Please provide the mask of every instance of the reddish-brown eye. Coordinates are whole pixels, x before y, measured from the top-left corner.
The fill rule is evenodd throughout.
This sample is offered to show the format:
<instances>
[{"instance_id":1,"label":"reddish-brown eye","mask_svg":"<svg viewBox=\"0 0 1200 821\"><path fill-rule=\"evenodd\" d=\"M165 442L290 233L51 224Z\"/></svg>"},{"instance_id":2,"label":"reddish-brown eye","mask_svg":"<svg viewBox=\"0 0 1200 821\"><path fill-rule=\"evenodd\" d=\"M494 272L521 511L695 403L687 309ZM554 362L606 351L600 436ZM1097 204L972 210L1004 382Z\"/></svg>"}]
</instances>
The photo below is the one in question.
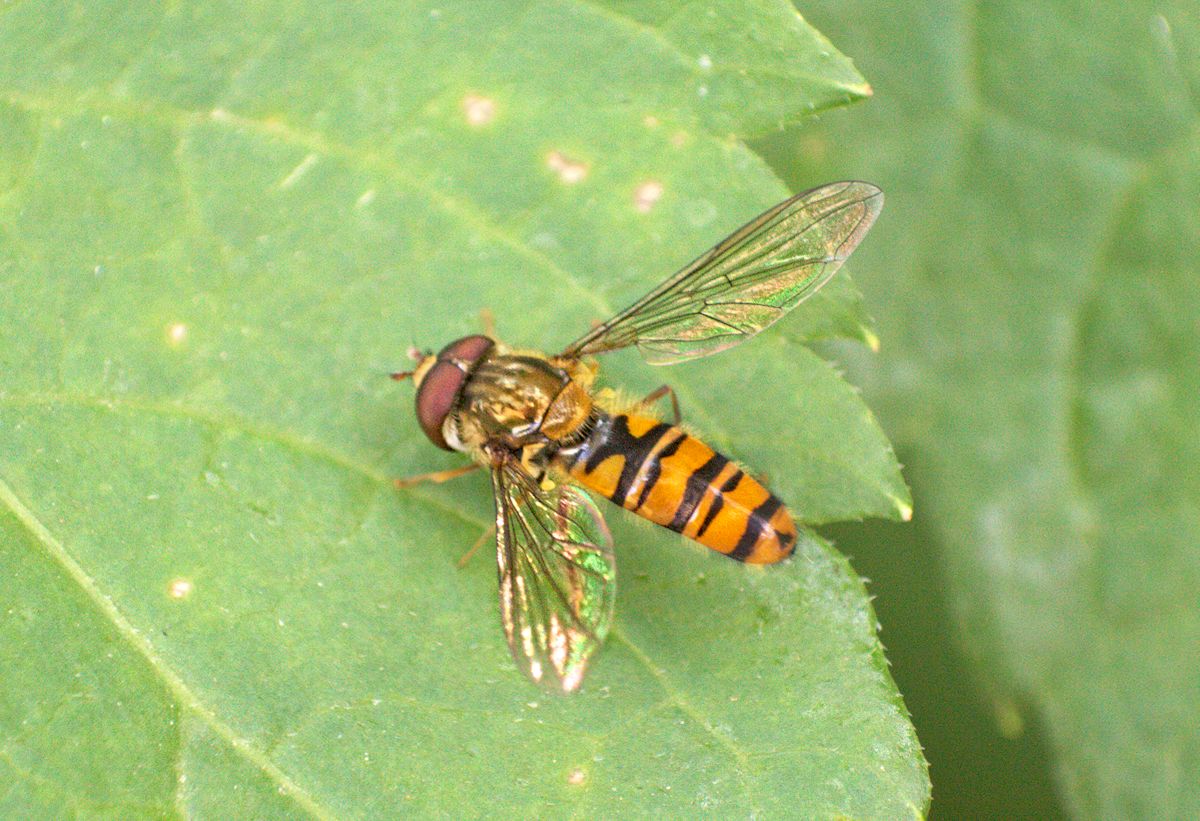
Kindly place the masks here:
<instances>
[{"instance_id":1,"label":"reddish-brown eye","mask_svg":"<svg viewBox=\"0 0 1200 821\"><path fill-rule=\"evenodd\" d=\"M484 335L472 335L457 340L444 347L438 355L437 360L425 376L416 394L416 412L420 426L431 442L443 449L451 450L443 435L443 425L469 375L476 365L492 347L494 342Z\"/></svg>"}]
</instances>

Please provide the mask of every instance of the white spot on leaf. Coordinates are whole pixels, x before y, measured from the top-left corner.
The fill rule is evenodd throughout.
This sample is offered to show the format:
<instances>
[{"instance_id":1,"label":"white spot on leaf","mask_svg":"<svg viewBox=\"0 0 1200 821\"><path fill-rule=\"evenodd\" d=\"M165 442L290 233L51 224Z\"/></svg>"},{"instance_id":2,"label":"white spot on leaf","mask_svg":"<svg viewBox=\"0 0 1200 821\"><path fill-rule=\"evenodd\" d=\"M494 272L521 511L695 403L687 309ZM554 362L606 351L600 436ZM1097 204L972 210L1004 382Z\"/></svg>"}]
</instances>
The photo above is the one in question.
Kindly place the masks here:
<instances>
[{"instance_id":1,"label":"white spot on leaf","mask_svg":"<svg viewBox=\"0 0 1200 821\"><path fill-rule=\"evenodd\" d=\"M188 329L186 325L182 323L174 323L167 327L167 338L170 344L177 345L181 344L185 339L187 335Z\"/></svg>"},{"instance_id":2,"label":"white spot on leaf","mask_svg":"<svg viewBox=\"0 0 1200 821\"><path fill-rule=\"evenodd\" d=\"M661 182L652 180L643 183L637 187L634 193L634 204L636 209L642 213L649 213L664 193L664 188Z\"/></svg>"},{"instance_id":3,"label":"white spot on leaf","mask_svg":"<svg viewBox=\"0 0 1200 821\"><path fill-rule=\"evenodd\" d=\"M168 586L168 595L172 598L177 600L186 598L193 590L193 584L190 580L183 578L178 578L171 581Z\"/></svg>"},{"instance_id":4,"label":"white spot on leaf","mask_svg":"<svg viewBox=\"0 0 1200 821\"><path fill-rule=\"evenodd\" d=\"M495 114L495 103L492 99L469 93L462 101L462 109L469 125L478 127L493 121Z\"/></svg>"},{"instance_id":5,"label":"white spot on leaf","mask_svg":"<svg viewBox=\"0 0 1200 821\"><path fill-rule=\"evenodd\" d=\"M586 164L572 159L558 151L553 151L546 157L546 163L549 168L557 173L562 182L569 184L577 183L587 177L588 169Z\"/></svg>"}]
</instances>

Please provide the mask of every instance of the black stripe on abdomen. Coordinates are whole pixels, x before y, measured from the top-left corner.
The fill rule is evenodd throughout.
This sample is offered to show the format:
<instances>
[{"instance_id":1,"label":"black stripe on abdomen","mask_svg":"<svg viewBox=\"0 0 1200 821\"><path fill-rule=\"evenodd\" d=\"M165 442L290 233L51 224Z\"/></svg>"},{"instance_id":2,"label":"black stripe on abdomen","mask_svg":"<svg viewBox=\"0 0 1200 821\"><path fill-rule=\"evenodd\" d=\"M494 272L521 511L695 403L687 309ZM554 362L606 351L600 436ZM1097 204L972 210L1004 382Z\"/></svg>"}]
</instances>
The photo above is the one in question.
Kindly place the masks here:
<instances>
[{"instance_id":1,"label":"black stripe on abdomen","mask_svg":"<svg viewBox=\"0 0 1200 821\"><path fill-rule=\"evenodd\" d=\"M676 453L688 435L681 432L676 439L669 443L653 457L652 462L649 467L636 505L631 509L637 511L644 505L650 493L661 477L662 471L662 462Z\"/></svg>"},{"instance_id":2,"label":"black stripe on abdomen","mask_svg":"<svg viewBox=\"0 0 1200 821\"><path fill-rule=\"evenodd\" d=\"M750 513L746 527L735 548L727 555L735 560L743 561L750 555L771 518L782 505L781 500L772 493L767 499Z\"/></svg>"},{"instance_id":3,"label":"black stripe on abdomen","mask_svg":"<svg viewBox=\"0 0 1200 821\"><path fill-rule=\"evenodd\" d=\"M736 489L744 475L743 471L738 468L732 475L719 489L708 510L706 516L696 534L697 541L701 538L722 508L724 503L723 495Z\"/></svg>"},{"instance_id":4,"label":"black stripe on abdomen","mask_svg":"<svg viewBox=\"0 0 1200 821\"><path fill-rule=\"evenodd\" d=\"M610 498L616 504L624 506L625 500L640 469L650 456L655 446L674 426L664 422L657 423L640 436L633 435L628 426L628 415L621 414L609 418L607 428L593 445L586 457L584 468L589 474L608 458L619 455L623 460L621 473Z\"/></svg>"},{"instance_id":5,"label":"black stripe on abdomen","mask_svg":"<svg viewBox=\"0 0 1200 821\"><path fill-rule=\"evenodd\" d=\"M700 503L707 488L725 466L729 460L719 453L714 452L711 458L694 471L687 480L683 497L675 512L673 520L665 526L677 533L682 531Z\"/></svg>"}]
</instances>

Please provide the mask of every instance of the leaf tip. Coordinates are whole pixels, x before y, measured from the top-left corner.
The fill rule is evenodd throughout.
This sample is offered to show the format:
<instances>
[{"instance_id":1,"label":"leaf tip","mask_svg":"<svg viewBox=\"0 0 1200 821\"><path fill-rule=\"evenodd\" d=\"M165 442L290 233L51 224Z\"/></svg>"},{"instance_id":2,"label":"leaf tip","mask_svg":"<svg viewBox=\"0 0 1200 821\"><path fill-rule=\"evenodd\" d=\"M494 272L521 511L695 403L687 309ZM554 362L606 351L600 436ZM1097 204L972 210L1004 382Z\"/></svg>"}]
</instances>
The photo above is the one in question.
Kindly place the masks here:
<instances>
[{"instance_id":1,"label":"leaf tip","mask_svg":"<svg viewBox=\"0 0 1200 821\"><path fill-rule=\"evenodd\" d=\"M859 75L858 81L853 81L840 83L837 87L843 96L832 105L841 106L853 104L871 98L874 93L873 86Z\"/></svg>"}]
</instances>

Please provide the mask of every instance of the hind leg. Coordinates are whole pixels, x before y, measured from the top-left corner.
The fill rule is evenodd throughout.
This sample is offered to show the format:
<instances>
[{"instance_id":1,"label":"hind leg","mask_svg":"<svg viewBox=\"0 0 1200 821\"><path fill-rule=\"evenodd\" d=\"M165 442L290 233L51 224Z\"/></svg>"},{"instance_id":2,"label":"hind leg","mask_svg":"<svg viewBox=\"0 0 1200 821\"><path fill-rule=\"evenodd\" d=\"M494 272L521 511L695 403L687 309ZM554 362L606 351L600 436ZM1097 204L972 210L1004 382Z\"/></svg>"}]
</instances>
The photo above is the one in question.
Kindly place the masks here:
<instances>
[{"instance_id":1,"label":"hind leg","mask_svg":"<svg viewBox=\"0 0 1200 821\"><path fill-rule=\"evenodd\" d=\"M676 393L669 385L664 384L650 393L642 400L642 404L651 405L660 400L665 396L669 396L671 403L673 414L673 423L677 425L681 422L681 413Z\"/></svg>"},{"instance_id":2,"label":"hind leg","mask_svg":"<svg viewBox=\"0 0 1200 821\"><path fill-rule=\"evenodd\" d=\"M460 569L466 566L466 565L471 558L478 550L496 531L496 526L493 524L487 527L472 546L458 561L457 565Z\"/></svg>"}]
</instances>

